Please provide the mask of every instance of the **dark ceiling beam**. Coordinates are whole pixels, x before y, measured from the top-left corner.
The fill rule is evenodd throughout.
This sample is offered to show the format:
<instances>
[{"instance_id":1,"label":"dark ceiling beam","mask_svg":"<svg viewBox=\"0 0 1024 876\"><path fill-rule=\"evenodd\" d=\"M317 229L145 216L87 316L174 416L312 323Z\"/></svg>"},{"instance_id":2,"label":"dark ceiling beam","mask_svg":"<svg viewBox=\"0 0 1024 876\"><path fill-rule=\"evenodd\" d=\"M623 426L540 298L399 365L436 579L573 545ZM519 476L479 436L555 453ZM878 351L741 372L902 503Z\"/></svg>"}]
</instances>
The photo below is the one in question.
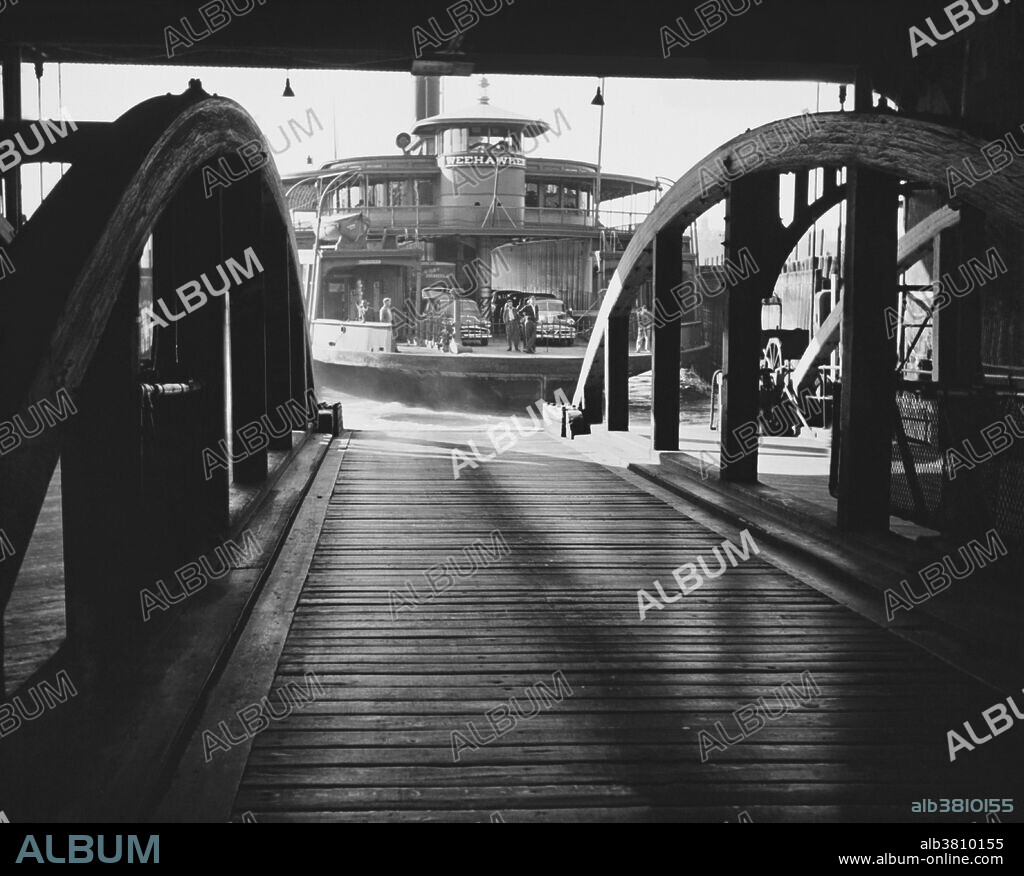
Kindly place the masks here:
<instances>
[{"instance_id":1,"label":"dark ceiling beam","mask_svg":"<svg viewBox=\"0 0 1024 876\"><path fill-rule=\"evenodd\" d=\"M909 28L942 13L944 3L932 0L764 0L687 45L670 45L668 58L663 56L662 27L679 28L680 17L692 33L702 30L695 10L704 0L657 0L625 6L605 0L560 0L555 4L532 0L507 4L463 31L457 45L478 72L603 76L802 79L847 82L858 67L911 68L926 58L911 59ZM34 0L9 7L4 13L0 41L19 45L51 61L304 68L346 68L410 71L414 58L413 27L429 30L432 17L441 31L453 28L445 0L392 0L384 7L376 0L288 0L271 0L167 57L164 29L187 21L194 32L204 33L198 2L118 0ZM1004 27L1010 6L928 51L932 57L956 57L962 40L984 28ZM730 8L741 8L747 0L729 0Z\"/></svg>"}]
</instances>

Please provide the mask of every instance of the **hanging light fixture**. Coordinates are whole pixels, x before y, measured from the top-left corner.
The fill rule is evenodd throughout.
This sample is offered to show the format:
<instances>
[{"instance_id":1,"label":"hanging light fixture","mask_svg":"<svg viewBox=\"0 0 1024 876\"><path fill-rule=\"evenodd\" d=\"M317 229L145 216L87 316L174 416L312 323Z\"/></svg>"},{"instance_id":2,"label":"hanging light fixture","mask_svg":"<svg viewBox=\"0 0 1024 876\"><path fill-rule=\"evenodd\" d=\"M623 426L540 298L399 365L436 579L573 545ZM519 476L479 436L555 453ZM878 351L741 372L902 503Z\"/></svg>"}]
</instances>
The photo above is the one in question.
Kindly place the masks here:
<instances>
[{"instance_id":1,"label":"hanging light fixture","mask_svg":"<svg viewBox=\"0 0 1024 876\"><path fill-rule=\"evenodd\" d=\"M295 95L292 89L290 82L290 77L286 77L286 84L282 96L288 98L294 97Z\"/></svg>"},{"instance_id":2,"label":"hanging light fixture","mask_svg":"<svg viewBox=\"0 0 1024 876\"><path fill-rule=\"evenodd\" d=\"M604 106L605 104L601 88L602 87L598 86L595 96L591 101L591 105L598 106Z\"/></svg>"}]
</instances>

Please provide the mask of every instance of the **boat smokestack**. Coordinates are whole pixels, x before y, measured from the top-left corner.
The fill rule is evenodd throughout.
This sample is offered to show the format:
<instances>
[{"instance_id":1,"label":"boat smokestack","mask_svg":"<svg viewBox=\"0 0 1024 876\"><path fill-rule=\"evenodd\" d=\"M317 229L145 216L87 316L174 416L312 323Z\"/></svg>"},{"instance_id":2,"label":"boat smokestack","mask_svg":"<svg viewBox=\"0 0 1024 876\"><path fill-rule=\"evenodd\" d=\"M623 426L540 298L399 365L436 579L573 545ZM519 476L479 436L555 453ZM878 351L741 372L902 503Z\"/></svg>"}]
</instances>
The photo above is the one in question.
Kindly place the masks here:
<instances>
[{"instance_id":1,"label":"boat smokestack","mask_svg":"<svg viewBox=\"0 0 1024 876\"><path fill-rule=\"evenodd\" d=\"M440 76L416 76L415 81L415 117L417 121L440 114Z\"/></svg>"}]
</instances>

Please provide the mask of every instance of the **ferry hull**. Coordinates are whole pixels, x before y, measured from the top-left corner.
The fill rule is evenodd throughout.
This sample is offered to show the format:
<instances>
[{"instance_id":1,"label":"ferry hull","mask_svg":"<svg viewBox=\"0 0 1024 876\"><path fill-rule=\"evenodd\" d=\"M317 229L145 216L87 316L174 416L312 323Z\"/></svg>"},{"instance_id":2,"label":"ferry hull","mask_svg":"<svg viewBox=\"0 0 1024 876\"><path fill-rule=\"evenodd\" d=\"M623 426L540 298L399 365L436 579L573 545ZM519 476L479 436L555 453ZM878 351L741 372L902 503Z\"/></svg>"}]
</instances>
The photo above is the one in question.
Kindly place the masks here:
<instances>
[{"instance_id":1,"label":"ferry hull","mask_svg":"<svg viewBox=\"0 0 1024 876\"><path fill-rule=\"evenodd\" d=\"M418 352L411 353L334 352L330 361L314 358L314 376L318 387L326 391L444 410L480 410L503 411L532 404L539 399L554 401L556 389L572 398L583 359L579 356L509 355L491 355L475 351L471 355ZM630 376L650 371L650 355L630 355ZM596 366L590 380L599 383L603 380L603 369Z\"/></svg>"}]
</instances>

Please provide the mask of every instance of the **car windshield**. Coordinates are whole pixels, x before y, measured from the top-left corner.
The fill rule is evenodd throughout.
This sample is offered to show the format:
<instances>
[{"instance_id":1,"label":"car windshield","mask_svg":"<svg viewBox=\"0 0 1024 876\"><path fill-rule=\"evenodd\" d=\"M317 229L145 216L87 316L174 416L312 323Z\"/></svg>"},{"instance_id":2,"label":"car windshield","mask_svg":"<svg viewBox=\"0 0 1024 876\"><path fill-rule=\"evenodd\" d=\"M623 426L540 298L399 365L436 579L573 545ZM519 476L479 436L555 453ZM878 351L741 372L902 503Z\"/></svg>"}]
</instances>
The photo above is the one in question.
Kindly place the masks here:
<instances>
[{"instance_id":1,"label":"car windshield","mask_svg":"<svg viewBox=\"0 0 1024 876\"><path fill-rule=\"evenodd\" d=\"M563 312L564 309L562 300L557 299L546 299L537 302L538 311L558 313Z\"/></svg>"},{"instance_id":2,"label":"car windshield","mask_svg":"<svg viewBox=\"0 0 1024 876\"><path fill-rule=\"evenodd\" d=\"M434 306L438 314L449 319L453 318L454 310L454 299L450 297L441 297L434 300ZM462 319L469 317L482 318L478 304L475 300L467 298L460 298L460 310Z\"/></svg>"}]
</instances>

